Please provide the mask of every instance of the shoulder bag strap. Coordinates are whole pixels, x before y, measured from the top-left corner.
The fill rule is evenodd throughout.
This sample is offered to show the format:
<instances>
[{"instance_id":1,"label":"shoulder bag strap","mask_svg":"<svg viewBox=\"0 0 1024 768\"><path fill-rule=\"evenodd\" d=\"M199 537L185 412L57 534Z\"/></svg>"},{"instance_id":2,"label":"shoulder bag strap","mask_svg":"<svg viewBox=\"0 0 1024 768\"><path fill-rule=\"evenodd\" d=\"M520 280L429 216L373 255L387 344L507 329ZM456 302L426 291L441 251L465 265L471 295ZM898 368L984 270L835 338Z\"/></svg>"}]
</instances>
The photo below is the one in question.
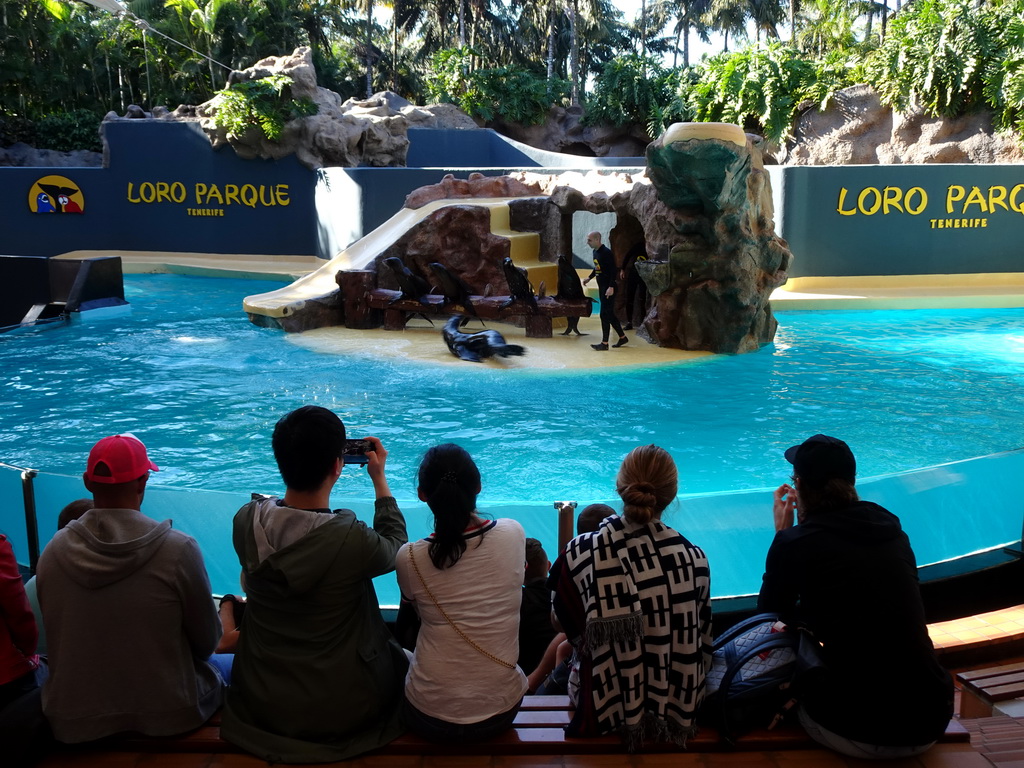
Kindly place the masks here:
<instances>
[{"instance_id":1,"label":"shoulder bag strap","mask_svg":"<svg viewBox=\"0 0 1024 768\"><path fill-rule=\"evenodd\" d=\"M409 550L409 557L414 570L428 596L442 616L459 635L465 641L481 654L500 665L510 669L515 669L516 665L503 660L485 650L478 645L470 638L465 633L448 615L440 605L427 585L418 566L414 552L414 546L410 543Z\"/></svg>"}]
</instances>

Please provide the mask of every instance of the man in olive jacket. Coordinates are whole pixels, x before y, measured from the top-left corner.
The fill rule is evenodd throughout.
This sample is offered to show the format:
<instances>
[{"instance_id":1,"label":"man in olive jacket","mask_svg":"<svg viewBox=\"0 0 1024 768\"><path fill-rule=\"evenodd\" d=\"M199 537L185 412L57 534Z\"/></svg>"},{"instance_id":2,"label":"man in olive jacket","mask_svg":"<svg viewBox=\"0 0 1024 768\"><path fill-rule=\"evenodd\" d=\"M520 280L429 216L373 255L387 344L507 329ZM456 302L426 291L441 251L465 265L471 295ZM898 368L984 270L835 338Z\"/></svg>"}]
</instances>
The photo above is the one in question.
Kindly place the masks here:
<instances>
[{"instance_id":1,"label":"man in olive jacket","mask_svg":"<svg viewBox=\"0 0 1024 768\"><path fill-rule=\"evenodd\" d=\"M284 416L276 425L272 440L275 457L287 488L284 498L257 499L242 507L234 518L233 538L249 603L244 615L222 725L223 737L272 763L329 762L347 759L388 743L402 732L398 719L407 665L406 656L384 624L371 578L394 570L396 552L407 539L405 520L390 493L384 471L387 454L378 438L370 438L367 468L377 495L372 529L347 510L330 511L329 496L342 471L345 428L337 415L323 408L308 405Z\"/></svg>"}]
</instances>

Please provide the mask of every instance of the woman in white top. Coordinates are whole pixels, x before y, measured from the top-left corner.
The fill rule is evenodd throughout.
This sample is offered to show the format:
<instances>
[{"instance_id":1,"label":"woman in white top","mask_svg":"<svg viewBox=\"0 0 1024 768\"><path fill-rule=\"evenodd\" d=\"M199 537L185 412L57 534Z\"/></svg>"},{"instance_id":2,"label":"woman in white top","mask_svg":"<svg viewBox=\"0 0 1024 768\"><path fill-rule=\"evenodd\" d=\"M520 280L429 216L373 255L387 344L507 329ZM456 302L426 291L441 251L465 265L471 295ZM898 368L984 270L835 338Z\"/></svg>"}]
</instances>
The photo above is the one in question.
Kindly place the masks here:
<instances>
[{"instance_id":1,"label":"woman in white top","mask_svg":"<svg viewBox=\"0 0 1024 768\"><path fill-rule=\"evenodd\" d=\"M518 628L525 555L525 534L520 524L512 519L485 520L476 511L476 498L481 489L480 473L469 454L457 444L443 444L427 450L418 473L418 495L434 513L434 532L427 538L405 544L397 555L397 574L403 600L412 604L420 616L421 626L406 682L403 718L411 731L433 741L459 741L487 739L511 727L528 685L518 665Z\"/></svg>"}]
</instances>

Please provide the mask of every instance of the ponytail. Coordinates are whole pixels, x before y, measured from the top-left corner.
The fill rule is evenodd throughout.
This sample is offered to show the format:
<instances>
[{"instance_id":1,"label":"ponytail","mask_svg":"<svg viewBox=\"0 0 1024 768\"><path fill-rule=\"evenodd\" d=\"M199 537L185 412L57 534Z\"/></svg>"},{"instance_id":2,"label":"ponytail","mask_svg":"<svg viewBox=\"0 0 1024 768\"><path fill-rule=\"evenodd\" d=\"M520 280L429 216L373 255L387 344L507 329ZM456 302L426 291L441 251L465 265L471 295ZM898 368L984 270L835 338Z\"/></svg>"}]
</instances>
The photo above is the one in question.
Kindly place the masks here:
<instances>
[{"instance_id":1,"label":"ponytail","mask_svg":"<svg viewBox=\"0 0 1024 768\"><path fill-rule=\"evenodd\" d=\"M467 451L458 445L448 443L429 448L421 462L418 475L418 489L434 516L434 535L428 550L430 558L435 567L440 570L455 565L467 548L463 534L476 508L476 500L480 485L480 472Z\"/></svg>"}]
</instances>

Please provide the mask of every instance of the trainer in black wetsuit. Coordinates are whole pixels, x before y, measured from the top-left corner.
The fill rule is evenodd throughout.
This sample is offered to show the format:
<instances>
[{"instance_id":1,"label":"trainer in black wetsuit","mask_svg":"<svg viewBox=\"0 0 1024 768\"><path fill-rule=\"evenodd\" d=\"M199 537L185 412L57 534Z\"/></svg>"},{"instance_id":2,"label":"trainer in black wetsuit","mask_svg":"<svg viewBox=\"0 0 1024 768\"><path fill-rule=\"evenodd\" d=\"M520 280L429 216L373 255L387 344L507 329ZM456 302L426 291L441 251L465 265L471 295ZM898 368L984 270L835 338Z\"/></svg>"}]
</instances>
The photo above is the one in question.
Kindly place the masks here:
<instances>
[{"instance_id":1,"label":"trainer in black wetsuit","mask_svg":"<svg viewBox=\"0 0 1024 768\"><path fill-rule=\"evenodd\" d=\"M634 320L634 307L637 302L642 312L641 317L646 314L648 297L646 284L641 277L637 268L637 263L648 260L645 244L641 241L633 245L627 253L619 274L619 279L625 282L625 301L626 323L623 330L629 330L633 328ZM639 302L634 301L639 297Z\"/></svg>"},{"instance_id":2,"label":"trainer in black wetsuit","mask_svg":"<svg viewBox=\"0 0 1024 768\"><path fill-rule=\"evenodd\" d=\"M597 351L608 351L610 329L614 328L619 337L615 347L624 346L628 341L615 314L614 306L615 302L614 296L617 279L617 268L614 257L610 249L602 243L602 238L600 232L594 231L587 236L587 245L593 249L594 270L583 282L586 286L596 275L600 297L600 315L602 330L602 342L590 346Z\"/></svg>"}]
</instances>

